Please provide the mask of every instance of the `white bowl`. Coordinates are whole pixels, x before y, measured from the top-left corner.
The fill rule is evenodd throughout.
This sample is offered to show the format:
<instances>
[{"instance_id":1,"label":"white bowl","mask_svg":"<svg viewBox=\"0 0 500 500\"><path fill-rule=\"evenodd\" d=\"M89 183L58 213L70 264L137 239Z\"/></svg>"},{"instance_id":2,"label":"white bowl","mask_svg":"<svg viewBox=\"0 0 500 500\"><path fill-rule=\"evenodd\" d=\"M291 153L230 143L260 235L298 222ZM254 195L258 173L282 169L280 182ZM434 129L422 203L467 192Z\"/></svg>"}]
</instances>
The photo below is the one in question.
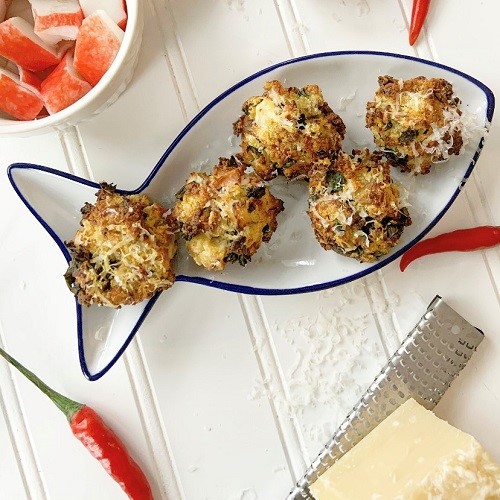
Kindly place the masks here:
<instances>
[{"instance_id":1,"label":"white bowl","mask_svg":"<svg viewBox=\"0 0 500 500\"><path fill-rule=\"evenodd\" d=\"M127 0L128 18L124 37L117 55L111 66L96 86L89 91L86 95L70 106L52 115L38 119L26 121L20 121L0 117L0 136L18 136L25 137L55 131L63 130L80 122L91 118L104 110L114 103L127 86L131 79L137 62L143 33L143 8L141 0Z\"/></svg>"}]
</instances>

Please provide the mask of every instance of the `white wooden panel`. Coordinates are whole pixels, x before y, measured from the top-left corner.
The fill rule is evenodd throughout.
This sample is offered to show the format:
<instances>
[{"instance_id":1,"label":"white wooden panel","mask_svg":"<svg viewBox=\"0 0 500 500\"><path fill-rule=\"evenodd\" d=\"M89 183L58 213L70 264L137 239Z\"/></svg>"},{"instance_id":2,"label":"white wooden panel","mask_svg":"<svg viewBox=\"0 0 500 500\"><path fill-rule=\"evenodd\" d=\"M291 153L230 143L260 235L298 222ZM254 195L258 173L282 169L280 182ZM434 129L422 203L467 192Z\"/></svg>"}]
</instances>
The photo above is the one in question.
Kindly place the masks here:
<instances>
[{"instance_id":1,"label":"white wooden panel","mask_svg":"<svg viewBox=\"0 0 500 500\"><path fill-rule=\"evenodd\" d=\"M401 14L399 3L392 0L366 0L354 1L336 0L328 2L303 0L294 0L298 13L297 25L292 28L299 30L307 40L307 45L311 52L346 50L374 50L390 52L395 52L414 55L414 51L407 42L408 37L404 20Z\"/></svg>"},{"instance_id":2,"label":"white wooden panel","mask_svg":"<svg viewBox=\"0 0 500 500\"><path fill-rule=\"evenodd\" d=\"M387 359L366 293L366 283L362 280L325 291L285 297L262 297L272 336L289 390L289 403L300 424L310 461L317 455L379 372ZM254 390L256 398L265 396L265 391L259 390L258 383Z\"/></svg>"},{"instance_id":3,"label":"white wooden panel","mask_svg":"<svg viewBox=\"0 0 500 500\"><path fill-rule=\"evenodd\" d=\"M67 170L66 160L56 133L49 133L44 135L25 138L0 138L0 165L3 169L0 173L0 184L5 186L8 182L5 170L7 166L13 163L25 162L39 164L62 170Z\"/></svg>"},{"instance_id":4,"label":"white wooden panel","mask_svg":"<svg viewBox=\"0 0 500 500\"><path fill-rule=\"evenodd\" d=\"M11 401L6 390L7 385L11 382L11 374L5 362L2 361L0 368L0 380L2 389L0 392L0 448L2 451L0 462L0 481L2 485L2 495L6 498L24 498L28 493L26 484L23 481L22 471L20 467L18 451L15 445L13 445L14 433L19 433L19 429L12 426L7 415L8 407L12 405Z\"/></svg>"},{"instance_id":5,"label":"white wooden panel","mask_svg":"<svg viewBox=\"0 0 500 500\"><path fill-rule=\"evenodd\" d=\"M24 262L21 255L16 252L19 246L26 246L25 236L34 233L48 240L48 235L43 235L41 226L34 220L12 190L6 174L6 168L10 163L23 162L39 163L65 169L65 158L56 134L48 134L32 138L2 138L0 148L0 164L2 168L0 183L0 194L4 215L0 220L0 274L2 278L2 285L0 289L0 334L3 338L4 347L9 347L11 338L16 337L23 339L25 334L17 322L20 316L27 317L26 312L29 308L29 300L26 296L26 289L31 287L30 277L23 273ZM40 474L37 470L36 453L31 448L30 436L25 427L25 421L21 412L20 402L17 398L11 372L4 360L0 359L2 364L1 373L0 435L2 454L0 470L1 481L5 488L2 492L6 498L23 498L30 494L37 493L44 494L44 487ZM35 246L31 239L30 252L26 252L29 262L41 264L37 256L31 249ZM39 414L43 416L43 410Z\"/></svg>"},{"instance_id":6,"label":"white wooden panel","mask_svg":"<svg viewBox=\"0 0 500 500\"><path fill-rule=\"evenodd\" d=\"M192 80L198 104L202 107L232 85L259 70L272 64L291 57L275 6L274 2L262 0L242 1L208 0L201 2L194 0L170 0L179 38ZM231 124L228 124L228 132L231 133Z\"/></svg>"},{"instance_id":7,"label":"white wooden panel","mask_svg":"<svg viewBox=\"0 0 500 500\"><path fill-rule=\"evenodd\" d=\"M131 82L126 90L114 104L91 121L82 123L79 128L95 182L105 181L117 183L120 188L133 189L139 186L158 161L163 153L186 123L180 108L176 88L169 72L161 37L154 14L151 9L150 2L144 1L145 26L138 64Z\"/></svg>"},{"instance_id":8,"label":"white wooden panel","mask_svg":"<svg viewBox=\"0 0 500 500\"><path fill-rule=\"evenodd\" d=\"M269 405L265 399L256 403L252 397L252 388L260 375L243 316L240 311L237 295L193 284L177 283L174 288L162 295L143 327L141 338L166 432L169 437L184 492L187 499L254 498L241 496L254 494L256 498L283 498L292 485Z\"/></svg>"}]
</instances>

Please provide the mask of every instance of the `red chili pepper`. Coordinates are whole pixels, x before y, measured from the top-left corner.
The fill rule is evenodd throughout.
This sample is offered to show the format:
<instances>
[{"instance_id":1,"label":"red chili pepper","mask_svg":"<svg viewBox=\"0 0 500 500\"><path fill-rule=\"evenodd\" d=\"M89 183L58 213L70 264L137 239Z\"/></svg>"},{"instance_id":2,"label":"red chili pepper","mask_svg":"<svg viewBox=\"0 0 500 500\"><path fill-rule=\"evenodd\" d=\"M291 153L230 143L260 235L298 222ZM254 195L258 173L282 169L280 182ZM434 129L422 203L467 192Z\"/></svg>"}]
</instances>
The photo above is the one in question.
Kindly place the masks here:
<instances>
[{"instance_id":1,"label":"red chili pepper","mask_svg":"<svg viewBox=\"0 0 500 500\"><path fill-rule=\"evenodd\" d=\"M405 253L400 262L400 270L404 271L409 264L415 260L425 255L453 251L468 251L491 247L500 244L500 227L490 226L482 226L474 228L457 230L418 242Z\"/></svg>"},{"instance_id":2,"label":"red chili pepper","mask_svg":"<svg viewBox=\"0 0 500 500\"><path fill-rule=\"evenodd\" d=\"M151 488L145 475L138 465L129 455L124 445L112 430L108 427L97 413L92 408L72 400L58 393L49 387L34 374L0 348L0 355L10 363L52 400L52 401L67 417L72 431L76 438L80 440L93 457L97 459L112 478L118 482L130 499L137 500L153 500Z\"/></svg>"},{"instance_id":3,"label":"red chili pepper","mask_svg":"<svg viewBox=\"0 0 500 500\"><path fill-rule=\"evenodd\" d=\"M415 43L420 33L429 9L430 4L430 0L413 0L411 19L409 34L409 42L411 46Z\"/></svg>"}]
</instances>

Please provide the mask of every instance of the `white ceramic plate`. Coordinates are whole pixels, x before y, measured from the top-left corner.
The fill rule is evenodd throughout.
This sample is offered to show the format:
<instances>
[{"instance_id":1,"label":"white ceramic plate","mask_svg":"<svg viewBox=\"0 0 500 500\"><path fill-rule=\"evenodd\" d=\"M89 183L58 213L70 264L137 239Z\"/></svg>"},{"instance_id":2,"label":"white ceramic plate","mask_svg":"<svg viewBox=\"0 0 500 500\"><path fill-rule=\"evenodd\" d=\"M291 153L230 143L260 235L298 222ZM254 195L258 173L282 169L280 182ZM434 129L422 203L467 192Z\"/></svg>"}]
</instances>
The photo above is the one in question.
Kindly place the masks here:
<instances>
[{"instance_id":1,"label":"white ceramic plate","mask_svg":"<svg viewBox=\"0 0 500 500\"><path fill-rule=\"evenodd\" d=\"M232 134L232 123L241 115L241 106L248 97L261 94L264 82L276 78L289 87L315 83L321 87L326 100L345 122L348 131L342 147L347 151L362 147L374 147L371 134L364 124L366 102L372 99L378 86L377 77L385 74L405 79L421 75L444 78L452 83L456 94L462 101L462 110L476 118L479 132L463 154L433 168L429 175L415 177L394 172L394 176L410 190L410 213L414 223L405 230L399 243L390 254L376 263L364 264L321 248L315 239L307 215L307 185L302 181L285 182L282 178L272 182L272 192L285 201L285 211L278 217L279 227L268 245L262 247L245 268L236 264L230 265L222 272L209 272L197 266L187 257L181 242L176 264L177 280L192 282L243 293L266 294L287 294L313 291L335 286L360 278L390 263L428 232L449 208L473 169L482 147L483 133L491 120L494 108L494 96L484 84L456 70L435 63L401 55L371 52L339 52L312 55L277 64L245 79L225 92L211 103L191 121L170 146L144 182L134 193L143 192L167 206L171 206L178 191L191 171L199 169L210 170L220 156L226 156L238 151L238 141ZM29 209L52 236L69 261L69 254L63 242L73 238L79 224L81 207L87 202L93 203L98 186L86 180L45 167L23 164L10 165L8 173L12 185ZM83 372L91 381L100 378L116 361L134 336L156 299L115 310L102 307L81 308L77 303L79 356ZM112 183L114 179L102 179Z\"/></svg>"}]
</instances>

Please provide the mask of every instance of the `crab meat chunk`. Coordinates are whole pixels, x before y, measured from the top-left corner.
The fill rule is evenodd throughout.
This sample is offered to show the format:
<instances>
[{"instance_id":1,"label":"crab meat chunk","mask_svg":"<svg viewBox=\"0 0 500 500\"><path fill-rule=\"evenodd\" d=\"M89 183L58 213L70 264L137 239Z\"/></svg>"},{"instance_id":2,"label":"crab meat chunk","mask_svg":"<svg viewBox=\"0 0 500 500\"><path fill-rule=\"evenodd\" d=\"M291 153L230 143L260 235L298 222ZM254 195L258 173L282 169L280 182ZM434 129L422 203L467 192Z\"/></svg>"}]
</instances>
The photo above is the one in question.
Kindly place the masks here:
<instances>
[{"instance_id":1,"label":"crab meat chunk","mask_svg":"<svg viewBox=\"0 0 500 500\"><path fill-rule=\"evenodd\" d=\"M35 33L32 26L26 21L19 17L14 17L6 20L0 24L0 55L6 58L27 70L37 72L58 64L60 60L60 55L55 48L46 43L39 37Z\"/></svg>"},{"instance_id":2,"label":"crab meat chunk","mask_svg":"<svg viewBox=\"0 0 500 500\"><path fill-rule=\"evenodd\" d=\"M34 17L34 32L47 43L54 44L62 40L75 40L77 36L79 28L83 19L83 14L78 0L30 0Z\"/></svg>"},{"instance_id":3,"label":"crab meat chunk","mask_svg":"<svg viewBox=\"0 0 500 500\"><path fill-rule=\"evenodd\" d=\"M16 74L4 69L0 69L0 110L15 118L22 120L32 120L39 114L43 107L43 102L37 95L21 85L19 78Z\"/></svg>"},{"instance_id":4,"label":"crab meat chunk","mask_svg":"<svg viewBox=\"0 0 500 500\"><path fill-rule=\"evenodd\" d=\"M123 30L125 30L127 21L127 14L125 2L122 0L80 0L80 4L85 18L88 17L99 9L104 10L119 27Z\"/></svg>"},{"instance_id":5,"label":"crab meat chunk","mask_svg":"<svg viewBox=\"0 0 500 500\"><path fill-rule=\"evenodd\" d=\"M78 74L74 67L74 60L72 51L68 51L56 69L42 82L41 89L42 97L46 108L50 115L68 107L82 97L92 89L91 85Z\"/></svg>"},{"instance_id":6,"label":"crab meat chunk","mask_svg":"<svg viewBox=\"0 0 500 500\"><path fill-rule=\"evenodd\" d=\"M124 32L119 28L105 11L98 10L83 20L76 42L75 51L75 68L93 87L97 84L111 65L117 54L124 36Z\"/></svg>"}]
</instances>

